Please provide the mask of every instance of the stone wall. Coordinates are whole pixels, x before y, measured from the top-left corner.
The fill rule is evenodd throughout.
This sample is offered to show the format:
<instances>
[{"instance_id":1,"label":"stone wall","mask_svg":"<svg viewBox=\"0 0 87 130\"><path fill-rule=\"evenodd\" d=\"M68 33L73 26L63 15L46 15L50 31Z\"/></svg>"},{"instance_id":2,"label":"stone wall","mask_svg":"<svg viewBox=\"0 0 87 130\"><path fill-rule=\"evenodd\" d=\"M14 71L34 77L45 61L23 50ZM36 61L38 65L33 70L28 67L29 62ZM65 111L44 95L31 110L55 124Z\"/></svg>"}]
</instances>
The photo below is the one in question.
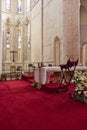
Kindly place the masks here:
<instances>
[{"instance_id":1,"label":"stone wall","mask_svg":"<svg viewBox=\"0 0 87 130\"><path fill-rule=\"evenodd\" d=\"M61 51L62 50L62 46L63 40L62 41L63 35L63 5L62 0L49 0L46 2L45 0L44 3L43 20L43 58L45 62L49 61L50 63L52 60L53 64L55 59L54 54L54 53L55 49L54 51L55 38L58 37L60 42L60 49ZM60 52L61 54L60 53L61 57L59 63L61 63L62 54L60 50ZM58 58L57 60L59 60Z\"/></svg>"},{"instance_id":2,"label":"stone wall","mask_svg":"<svg viewBox=\"0 0 87 130\"><path fill-rule=\"evenodd\" d=\"M63 8L62 7L63 3L62 5L62 0L43 0L43 4L41 1L41 0L36 4L36 5L31 11L31 57L32 61L36 61L51 62L53 63L54 61L54 41L56 36L58 36L60 40L61 44L61 50L62 48L62 35L63 31L62 18L63 18L62 11ZM62 53L61 56L62 58Z\"/></svg>"},{"instance_id":3,"label":"stone wall","mask_svg":"<svg viewBox=\"0 0 87 130\"><path fill-rule=\"evenodd\" d=\"M64 53L64 57L67 55L68 56L74 59L75 59L79 58L80 61L80 12L79 13L80 9L80 1L78 0L64 0L63 5L63 13L64 11L63 16L63 40L64 38L63 42L64 46L63 45L63 50L65 50Z\"/></svg>"},{"instance_id":4,"label":"stone wall","mask_svg":"<svg viewBox=\"0 0 87 130\"><path fill-rule=\"evenodd\" d=\"M83 62L83 60L85 61L86 53L86 45L84 49L83 47L82 49L83 43L87 43L87 39L86 35L87 29L87 4L86 0L34 0L34 5L31 9L27 11L27 0L24 0L23 6L23 10L22 14L18 15L17 12L17 0L11 2L11 11L9 14L6 10L6 7L5 0L3 0L3 6L0 11L1 23L0 25L2 29L0 33L1 37L0 42L3 44L0 44L0 50L1 48L0 54L2 50L4 53L0 55L1 56L0 61L0 70L2 67L2 60L6 62L5 60L6 56L5 52L6 54L5 48L3 51L1 45L5 46L5 38L3 39L5 35L5 31L2 31L6 29L6 19L9 17L11 21L11 51L14 47L16 50L17 36L17 32L16 34L17 28L17 23L18 19L20 19L22 24L23 29L22 32L22 43L23 43L21 56L21 60L20 64L21 64L26 67L27 66L29 62L42 62L51 63L54 65L58 65L66 62L67 58L71 57L71 58L75 59L79 58L79 62ZM26 44L27 42L27 26L26 22L27 18L28 18L30 25L30 32L31 30L30 39L30 48L28 49ZM7 68L7 65L11 64L11 61L5 64ZM83 55L83 49L85 54L85 56L83 56ZM84 63L85 66L85 62L84 61ZM81 6L80 4L81 1ZM28 56L28 61L27 59Z\"/></svg>"},{"instance_id":5,"label":"stone wall","mask_svg":"<svg viewBox=\"0 0 87 130\"><path fill-rule=\"evenodd\" d=\"M22 10L23 8L22 13L18 14L17 9L17 0L13 1L11 1L11 10L9 11L6 10L6 0L3 0L3 2L0 6L2 6L0 13L2 17L1 18L0 20L1 24L1 36L2 40L0 45L2 44L2 48L0 48L2 51L2 56L0 55L2 58L2 59L0 58L2 61L3 66L2 70L9 70L12 63L12 58L13 60L12 56L13 57L11 53L10 55L10 51L15 50L19 53L15 54L15 64L16 66L20 65L24 67L23 69L26 69L27 68L30 61L30 47L28 47L28 38L27 40L28 36L27 23L27 17L30 23L30 12L29 8L27 11L27 0L25 0L23 1ZM22 41L22 45L21 49L18 49L18 23L20 20L22 30L21 33ZM10 47L8 48L6 48L6 42L7 28L7 24L6 22L8 18L10 22L10 24L8 25L10 29L10 41L9 39Z\"/></svg>"},{"instance_id":6,"label":"stone wall","mask_svg":"<svg viewBox=\"0 0 87 130\"><path fill-rule=\"evenodd\" d=\"M41 40L42 36L41 38L42 33L41 18L42 17L41 14L41 0L34 6L34 7L31 11L31 61L34 62L40 62L42 59L42 48L41 50L42 46L42 40L41 42L42 38Z\"/></svg>"},{"instance_id":7,"label":"stone wall","mask_svg":"<svg viewBox=\"0 0 87 130\"><path fill-rule=\"evenodd\" d=\"M51 62L54 64L56 58L56 61L57 59L59 64L65 62L66 62L67 58L70 57L75 59L79 58L80 60L80 0L47 0L49 1L43 0L43 4L42 6L41 4L41 0L36 4L36 5L31 11L31 57L32 61L36 61ZM60 44L59 47L58 51L60 51L60 55L59 56L55 58L55 48L54 50L55 44L55 39L57 36L59 40L58 44ZM41 13L40 14L42 7L43 6L43 12ZM42 21L43 19L43 23Z\"/></svg>"},{"instance_id":8,"label":"stone wall","mask_svg":"<svg viewBox=\"0 0 87 130\"><path fill-rule=\"evenodd\" d=\"M85 42L87 42L87 34L86 36L87 32L87 7L85 7L84 3L81 3L80 12L80 28L81 36L80 34L81 38L80 37L81 41L81 44ZM87 6L87 1L85 2L86 4Z\"/></svg>"}]
</instances>

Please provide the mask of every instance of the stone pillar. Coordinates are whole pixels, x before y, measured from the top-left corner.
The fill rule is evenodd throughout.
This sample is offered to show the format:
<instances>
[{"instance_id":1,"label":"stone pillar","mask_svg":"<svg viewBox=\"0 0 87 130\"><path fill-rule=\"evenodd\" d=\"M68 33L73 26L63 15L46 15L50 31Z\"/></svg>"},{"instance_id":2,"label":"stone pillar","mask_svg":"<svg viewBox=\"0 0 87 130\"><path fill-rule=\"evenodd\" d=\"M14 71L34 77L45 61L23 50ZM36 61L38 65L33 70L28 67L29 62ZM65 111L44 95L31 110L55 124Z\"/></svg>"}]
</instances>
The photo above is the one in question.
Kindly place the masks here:
<instances>
[{"instance_id":1,"label":"stone pillar","mask_svg":"<svg viewBox=\"0 0 87 130\"><path fill-rule=\"evenodd\" d=\"M64 9L63 14L64 22L63 20L64 35L63 33L64 41L64 49L63 47L64 51L64 58L66 54L68 57L74 58L72 59L80 58L80 14L79 16L80 10L80 0L64 0L63 7L63 11Z\"/></svg>"},{"instance_id":2,"label":"stone pillar","mask_svg":"<svg viewBox=\"0 0 87 130\"><path fill-rule=\"evenodd\" d=\"M2 20L1 9L2 3L1 2L3 1L0 0L0 75L2 72Z\"/></svg>"}]
</instances>

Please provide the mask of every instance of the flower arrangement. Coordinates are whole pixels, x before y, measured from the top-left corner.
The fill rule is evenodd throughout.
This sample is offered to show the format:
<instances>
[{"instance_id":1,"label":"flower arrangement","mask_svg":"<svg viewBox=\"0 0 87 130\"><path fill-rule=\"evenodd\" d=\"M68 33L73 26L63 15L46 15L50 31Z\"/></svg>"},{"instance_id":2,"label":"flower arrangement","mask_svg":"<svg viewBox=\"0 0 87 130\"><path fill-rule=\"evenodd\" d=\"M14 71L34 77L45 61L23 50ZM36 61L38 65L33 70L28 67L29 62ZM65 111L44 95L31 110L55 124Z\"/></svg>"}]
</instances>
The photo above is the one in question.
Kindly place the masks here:
<instances>
[{"instance_id":1,"label":"flower arrangement","mask_svg":"<svg viewBox=\"0 0 87 130\"><path fill-rule=\"evenodd\" d=\"M87 103L87 72L77 71L75 73L75 88L74 92L75 98L82 102Z\"/></svg>"}]
</instances>

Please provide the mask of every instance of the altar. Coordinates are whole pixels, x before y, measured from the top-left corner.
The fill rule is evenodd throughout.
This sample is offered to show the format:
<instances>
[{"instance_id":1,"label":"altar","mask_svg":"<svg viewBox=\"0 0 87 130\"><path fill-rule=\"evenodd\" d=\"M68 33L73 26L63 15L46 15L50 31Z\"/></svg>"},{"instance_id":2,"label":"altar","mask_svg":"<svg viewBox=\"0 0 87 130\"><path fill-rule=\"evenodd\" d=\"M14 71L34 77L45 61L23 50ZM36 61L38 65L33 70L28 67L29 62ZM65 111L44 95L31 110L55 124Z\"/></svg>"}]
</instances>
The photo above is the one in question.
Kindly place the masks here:
<instances>
[{"instance_id":1,"label":"altar","mask_svg":"<svg viewBox=\"0 0 87 130\"><path fill-rule=\"evenodd\" d=\"M34 72L35 82L42 84L44 84L48 83L48 80L50 73L55 72L61 72L61 70L59 66L58 67L57 66L53 67L47 67L35 68L35 74Z\"/></svg>"},{"instance_id":2,"label":"altar","mask_svg":"<svg viewBox=\"0 0 87 130\"><path fill-rule=\"evenodd\" d=\"M62 75L62 72L60 66L52 66L52 67L41 67L41 68L35 68L35 72L34 72L34 79L36 83L43 85L43 84L49 83L49 78L51 73L58 72L60 75ZM75 69L76 71L87 71L87 66L76 66L76 69ZM70 69L73 70L73 67ZM55 77L54 77L54 80L55 80ZM55 76L55 75L54 75Z\"/></svg>"}]
</instances>

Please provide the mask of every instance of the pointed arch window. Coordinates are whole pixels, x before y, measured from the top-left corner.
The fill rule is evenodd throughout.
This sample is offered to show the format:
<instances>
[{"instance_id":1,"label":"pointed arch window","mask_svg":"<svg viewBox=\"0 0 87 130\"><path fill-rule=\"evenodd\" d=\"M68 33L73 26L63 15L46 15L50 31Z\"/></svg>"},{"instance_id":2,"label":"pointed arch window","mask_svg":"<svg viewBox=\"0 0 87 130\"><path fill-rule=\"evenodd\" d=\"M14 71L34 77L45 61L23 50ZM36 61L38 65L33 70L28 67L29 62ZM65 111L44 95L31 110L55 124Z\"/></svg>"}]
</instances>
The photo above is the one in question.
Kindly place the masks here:
<instances>
[{"instance_id":1,"label":"pointed arch window","mask_svg":"<svg viewBox=\"0 0 87 130\"><path fill-rule=\"evenodd\" d=\"M25 23L27 36L27 47L30 47L30 22L28 17L26 17Z\"/></svg>"},{"instance_id":2,"label":"pointed arch window","mask_svg":"<svg viewBox=\"0 0 87 130\"><path fill-rule=\"evenodd\" d=\"M30 23L28 23L28 47L30 47Z\"/></svg>"},{"instance_id":3,"label":"pointed arch window","mask_svg":"<svg viewBox=\"0 0 87 130\"><path fill-rule=\"evenodd\" d=\"M22 0L18 0L18 13L22 13Z\"/></svg>"},{"instance_id":4,"label":"pointed arch window","mask_svg":"<svg viewBox=\"0 0 87 130\"><path fill-rule=\"evenodd\" d=\"M20 22L19 20L17 25L18 33L18 49L21 49L22 43L22 27Z\"/></svg>"},{"instance_id":5,"label":"pointed arch window","mask_svg":"<svg viewBox=\"0 0 87 130\"><path fill-rule=\"evenodd\" d=\"M6 35L6 48L10 48L10 32L7 32Z\"/></svg>"},{"instance_id":6,"label":"pointed arch window","mask_svg":"<svg viewBox=\"0 0 87 130\"><path fill-rule=\"evenodd\" d=\"M30 0L27 0L26 5L27 3L26 7L27 5L27 11L30 11Z\"/></svg>"},{"instance_id":7,"label":"pointed arch window","mask_svg":"<svg viewBox=\"0 0 87 130\"><path fill-rule=\"evenodd\" d=\"M21 32L19 32L18 35L18 49L21 49L21 42L22 44L21 37Z\"/></svg>"},{"instance_id":8,"label":"pointed arch window","mask_svg":"<svg viewBox=\"0 0 87 130\"><path fill-rule=\"evenodd\" d=\"M11 8L11 0L6 0L6 8L9 12Z\"/></svg>"},{"instance_id":9,"label":"pointed arch window","mask_svg":"<svg viewBox=\"0 0 87 130\"><path fill-rule=\"evenodd\" d=\"M16 25L17 29L16 27L17 31L16 29L17 33L17 48L20 49L21 49L22 45L22 23L20 21L22 20L20 19L19 18Z\"/></svg>"},{"instance_id":10,"label":"pointed arch window","mask_svg":"<svg viewBox=\"0 0 87 130\"><path fill-rule=\"evenodd\" d=\"M10 48L10 44L11 36L10 32L11 28L11 22L9 18L7 18L6 23L6 48Z\"/></svg>"}]
</instances>

